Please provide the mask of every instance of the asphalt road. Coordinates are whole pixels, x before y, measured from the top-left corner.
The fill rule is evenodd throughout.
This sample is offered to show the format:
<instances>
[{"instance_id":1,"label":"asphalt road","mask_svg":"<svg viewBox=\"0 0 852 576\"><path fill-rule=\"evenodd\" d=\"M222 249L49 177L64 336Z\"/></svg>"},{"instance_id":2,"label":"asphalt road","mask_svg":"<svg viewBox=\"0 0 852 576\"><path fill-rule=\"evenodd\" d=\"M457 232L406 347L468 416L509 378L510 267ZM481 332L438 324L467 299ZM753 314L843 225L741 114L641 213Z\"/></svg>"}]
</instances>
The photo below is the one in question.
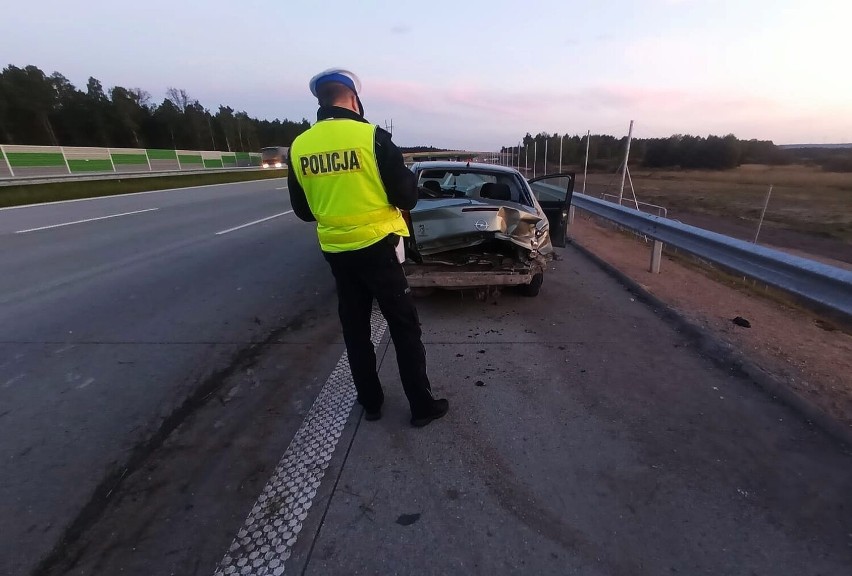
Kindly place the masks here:
<instances>
[{"instance_id":1,"label":"asphalt road","mask_svg":"<svg viewBox=\"0 0 852 576\"><path fill-rule=\"evenodd\" d=\"M195 188L0 210L0 418L0 574L24 574L46 555L88 502L101 482L112 474L120 476L134 449L153 435L195 389L229 367L240 353L317 306L327 307L333 298L332 284L311 229L291 214L284 180Z\"/></svg>"},{"instance_id":2,"label":"asphalt road","mask_svg":"<svg viewBox=\"0 0 852 576\"><path fill-rule=\"evenodd\" d=\"M287 214L224 234L215 233L286 211L285 193L264 182L252 184L123 198L121 206L69 204L67 216L0 213L3 241L23 243L0 263L21 279L3 273L0 445L4 465L0 474L0 574L27 574L89 499L93 488L195 388L210 391L183 412L166 438L142 454L117 488L87 520L84 532L43 570L43 574L207 575L221 573L286 574L781 574L848 575L852 569L852 458L846 449L727 366L713 362L690 340L572 247L561 250L537 299L507 293L481 302L468 293L443 293L418 301L433 388L452 402L449 416L423 429L411 429L391 347L385 334L378 351L387 399L380 422L364 422L360 408L350 409L331 281L308 227ZM19 230L143 210L135 214L18 234ZM51 264L56 274L32 272Z\"/></svg>"}]
</instances>

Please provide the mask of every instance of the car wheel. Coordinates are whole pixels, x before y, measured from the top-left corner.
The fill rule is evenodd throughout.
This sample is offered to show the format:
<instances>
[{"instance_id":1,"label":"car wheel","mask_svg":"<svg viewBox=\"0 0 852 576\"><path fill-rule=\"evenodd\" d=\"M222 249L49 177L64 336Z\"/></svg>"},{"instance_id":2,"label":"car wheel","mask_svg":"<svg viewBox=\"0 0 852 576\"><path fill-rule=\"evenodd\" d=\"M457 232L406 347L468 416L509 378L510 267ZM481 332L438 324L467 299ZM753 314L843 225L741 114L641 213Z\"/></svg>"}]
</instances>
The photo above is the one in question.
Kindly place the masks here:
<instances>
[{"instance_id":1,"label":"car wheel","mask_svg":"<svg viewBox=\"0 0 852 576\"><path fill-rule=\"evenodd\" d=\"M529 284L523 285L520 286L520 292L523 296L530 297L536 297L539 293L541 289L543 282L543 273L536 273Z\"/></svg>"}]
</instances>

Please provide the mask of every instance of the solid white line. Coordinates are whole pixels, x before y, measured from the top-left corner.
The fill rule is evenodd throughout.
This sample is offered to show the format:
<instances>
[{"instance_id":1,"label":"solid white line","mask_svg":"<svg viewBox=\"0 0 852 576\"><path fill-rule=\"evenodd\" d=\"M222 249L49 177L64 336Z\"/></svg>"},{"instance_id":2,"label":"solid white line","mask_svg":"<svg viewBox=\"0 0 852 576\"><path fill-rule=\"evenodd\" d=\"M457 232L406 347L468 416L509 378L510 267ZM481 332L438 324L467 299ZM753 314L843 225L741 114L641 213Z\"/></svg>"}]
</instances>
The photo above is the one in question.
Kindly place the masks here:
<instances>
[{"instance_id":1,"label":"solid white line","mask_svg":"<svg viewBox=\"0 0 852 576\"><path fill-rule=\"evenodd\" d=\"M288 188L287 186L282 186L284 187L276 187L275 190L284 190Z\"/></svg>"},{"instance_id":2,"label":"solid white line","mask_svg":"<svg viewBox=\"0 0 852 576\"><path fill-rule=\"evenodd\" d=\"M17 234L43 230L90 222L124 216L159 210L159 208L150 208L147 209L123 213L100 217L92 218L70 222L34 228L24 230L20 230L15 232Z\"/></svg>"},{"instance_id":3,"label":"solid white line","mask_svg":"<svg viewBox=\"0 0 852 576\"><path fill-rule=\"evenodd\" d=\"M222 235L250 226L264 222L293 212L293 210L288 211L277 214L241 225L225 230L216 233L216 235Z\"/></svg>"},{"instance_id":4,"label":"solid white line","mask_svg":"<svg viewBox=\"0 0 852 576\"><path fill-rule=\"evenodd\" d=\"M268 181L281 179L279 178L272 178L267 180L254 180L215 184L155 190L95 197L36 203L17 206L4 207L0 208L0 212L4 211L30 208L51 205L80 202L93 201L112 198L129 197L133 196L189 190L197 188L205 188L245 184L260 183L264 183Z\"/></svg>"}]
</instances>

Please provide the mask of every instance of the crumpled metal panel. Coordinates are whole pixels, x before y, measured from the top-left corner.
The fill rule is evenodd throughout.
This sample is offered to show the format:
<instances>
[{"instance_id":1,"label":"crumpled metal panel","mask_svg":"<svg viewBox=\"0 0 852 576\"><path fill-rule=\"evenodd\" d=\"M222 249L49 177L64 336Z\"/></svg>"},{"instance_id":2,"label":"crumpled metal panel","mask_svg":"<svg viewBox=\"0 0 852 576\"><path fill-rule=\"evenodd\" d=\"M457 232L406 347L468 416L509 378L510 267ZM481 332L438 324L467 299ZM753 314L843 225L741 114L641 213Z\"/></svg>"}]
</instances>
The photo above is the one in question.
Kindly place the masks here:
<instances>
[{"instance_id":1,"label":"crumpled metal panel","mask_svg":"<svg viewBox=\"0 0 852 576\"><path fill-rule=\"evenodd\" d=\"M467 198L448 198L431 200L421 199L411 213L413 228L418 250L423 256L476 246L493 238L510 242L529 251L536 251L541 254L549 254L554 251L548 235L548 223L544 214L537 214L533 208L493 200L483 201Z\"/></svg>"}]
</instances>

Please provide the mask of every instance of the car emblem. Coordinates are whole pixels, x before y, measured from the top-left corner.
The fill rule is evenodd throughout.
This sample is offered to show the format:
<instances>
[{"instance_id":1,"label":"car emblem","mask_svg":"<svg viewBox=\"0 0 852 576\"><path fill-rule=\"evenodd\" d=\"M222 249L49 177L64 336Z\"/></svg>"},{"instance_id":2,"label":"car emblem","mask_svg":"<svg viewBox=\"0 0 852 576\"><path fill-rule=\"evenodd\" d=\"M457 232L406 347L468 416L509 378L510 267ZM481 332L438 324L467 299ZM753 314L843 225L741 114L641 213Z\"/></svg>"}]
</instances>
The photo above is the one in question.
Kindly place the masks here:
<instances>
[{"instance_id":1,"label":"car emblem","mask_svg":"<svg viewBox=\"0 0 852 576\"><path fill-rule=\"evenodd\" d=\"M488 229L488 222L484 220L477 220L475 223L475 228L479 231L483 231Z\"/></svg>"}]
</instances>

